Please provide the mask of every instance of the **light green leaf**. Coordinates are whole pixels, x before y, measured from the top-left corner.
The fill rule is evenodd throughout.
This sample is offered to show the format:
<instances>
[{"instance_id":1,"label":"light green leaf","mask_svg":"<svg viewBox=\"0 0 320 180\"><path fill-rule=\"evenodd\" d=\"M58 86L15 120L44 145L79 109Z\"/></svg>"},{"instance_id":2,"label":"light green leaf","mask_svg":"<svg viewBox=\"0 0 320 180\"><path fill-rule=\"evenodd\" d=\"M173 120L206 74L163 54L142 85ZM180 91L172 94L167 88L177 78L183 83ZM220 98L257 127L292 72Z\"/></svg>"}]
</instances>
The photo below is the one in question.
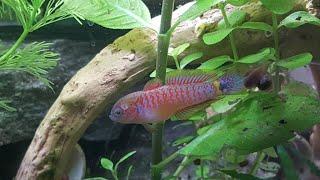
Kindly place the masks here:
<instances>
[{"instance_id":1,"label":"light green leaf","mask_svg":"<svg viewBox=\"0 0 320 180\"><path fill-rule=\"evenodd\" d=\"M298 180L298 174L296 173L296 169L295 169L293 160L291 159L289 155L286 151L284 147L280 145L280 146L277 147L277 151L280 158L281 167L283 168L286 179L294 180Z\"/></svg>"},{"instance_id":2,"label":"light green leaf","mask_svg":"<svg viewBox=\"0 0 320 180\"><path fill-rule=\"evenodd\" d=\"M247 3L249 0L227 0L227 4L228 3L235 6L241 6Z\"/></svg>"},{"instance_id":3,"label":"light green leaf","mask_svg":"<svg viewBox=\"0 0 320 180\"><path fill-rule=\"evenodd\" d=\"M242 58L237 61L237 62L242 63L249 64L253 63L257 63L257 62L270 59L274 59L275 50L272 48L265 48L261 50L258 53L249 55Z\"/></svg>"},{"instance_id":4,"label":"light green leaf","mask_svg":"<svg viewBox=\"0 0 320 180\"><path fill-rule=\"evenodd\" d=\"M271 11L276 14L284 14L289 12L294 7L296 0L260 0L265 7Z\"/></svg>"},{"instance_id":5,"label":"light green leaf","mask_svg":"<svg viewBox=\"0 0 320 180\"><path fill-rule=\"evenodd\" d=\"M265 149L262 151L269 156L275 158L277 158L278 157L276 152L274 148L272 147Z\"/></svg>"},{"instance_id":6,"label":"light green leaf","mask_svg":"<svg viewBox=\"0 0 320 180\"><path fill-rule=\"evenodd\" d=\"M100 163L101 164L103 168L108 170L113 171L113 162L106 158L101 158Z\"/></svg>"},{"instance_id":7,"label":"light green leaf","mask_svg":"<svg viewBox=\"0 0 320 180\"><path fill-rule=\"evenodd\" d=\"M181 145L185 143L189 143L194 137L195 136L184 136L176 140L172 143L172 146L177 146Z\"/></svg>"},{"instance_id":8,"label":"light green leaf","mask_svg":"<svg viewBox=\"0 0 320 180\"><path fill-rule=\"evenodd\" d=\"M9 102L10 104L10 101L6 100L1 100L0 98L0 110L1 108L6 110L10 112L12 112L16 111L16 109L8 105Z\"/></svg>"},{"instance_id":9,"label":"light green leaf","mask_svg":"<svg viewBox=\"0 0 320 180\"><path fill-rule=\"evenodd\" d=\"M308 65L311 61L313 57L310 53L304 53L302 54L301 54L284 59L278 62L277 65L288 69L290 70L305 66L306 65Z\"/></svg>"},{"instance_id":10,"label":"light green leaf","mask_svg":"<svg viewBox=\"0 0 320 180\"><path fill-rule=\"evenodd\" d=\"M121 158L116 164L114 169L117 173L117 169L120 163L121 163L127 159L131 156L135 154L136 152L137 151L134 151L130 152Z\"/></svg>"},{"instance_id":11,"label":"light green leaf","mask_svg":"<svg viewBox=\"0 0 320 180\"><path fill-rule=\"evenodd\" d=\"M260 30L265 31L272 32L272 26L269 25L269 24L262 22L246 22L244 23L240 26L237 28L246 29Z\"/></svg>"},{"instance_id":12,"label":"light green leaf","mask_svg":"<svg viewBox=\"0 0 320 180\"><path fill-rule=\"evenodd\" d=\"M168 54L168 55L173 57L176 58L190 46L190 45L189 43L185 43L181 45L180 45L177 47L171 50Z\"/></svg>"},{"instance_id":13,"label":"light green leaf","mask_svg":"<svg viewBox=\"0 0 320 180\"><path fill-rule=\"evenodd\" d=\"M153 78L156 77L156 70L155 70L148 76ZM173 71L176 69L166 68L166 73L171 72L169 71Z\"/></svg>"},{"instance_id":14,"label":"light green leaf","mask_svg":"<svg viewBox=\"0 0 320 180\"><path fill-rule=\"evenodd\" d=\"M85 19L100 25L107 28L116 29L131 29L139 27L148 27L152 29L150 12L144 3L140 0L66 0L61 8L66 11L81 19Z\"/></svg>"},{"instance_id":15,"label":"light green leaf","mask_svg":"<svg viewBox=\"0 0 320 180\"><path fill-rule=\"evenodd\" d=\"M199 16L203 13L211 9L211 7L223 1L224 0L197 0L190 8L181 15L177 21L179 23L180 23L187 20L191 20Z\"/></svg>"},{"instance_id":16,"label":"light green leaf","mask_svg":"<svg viewBox=\"0 0 320 180\"><path fill-rule=\"evenodd\" d=\"M234 28L228 28L224 29L220 29L216 31L204 34L203 39L205 43L205 44L210 45L218 43L224 39L232 32Z\"/></svg>"},{"instance_id":17,"label":"light green leaf","mask_svg":"<svg viewBox=\"0 0 320 180\"><path fill-rule=\"evenodd\" d=\"M217 101L211 104L212 109L217 113L224 113L228 111L234 107L240 102L247 97L248 97L248 94L240 94L236 95L227 95L223 97Z\"/></svg>"},{"instance_id":18,"label":"light green leaf","mask_svg":"<svg viewBox=\"0 0 320 180\"><path fill-rule=\"evenodd\" d=\"M216 57L208 60L200 65L197 69L209 70L213 70L216 69L221 66L227 62L229 62L233 60L229 57L231 56L224 55L222 56Z\"/></svg>"},{"instance_id":19,"label":"light green leaf","mask_svg":"<svg viewBox=\"0 0 320 180\"><path fill-rule=\"evenodd\" d=\"M199 52L195 53L188 55L181 60L180 64L180 68L182 69L190 63L202 57L203 55L203 53L202 52Z\"/></svg>"},{"instance_id":20,"label":"light green leaf","mask_svg":"<svg viewBox=\"0 0 320 180\"><path fill-rule=\"evenodd\" d=\"M242 24L245 20L246 16L246 12L240 10L236 10L234 11L230 14L228 15L228 19L231 26L232 27L234 27ZM218 24L218 29L222 29L226 28L226 25L224 20L222 19Z\"/></svg>"},{"instance_id":21,"label":"light green leaf","mask_svg":"<svg viewBox=\"0 0 320 180\"><path fill-rule=\"evenodd\" d=\"M284 27L291 28L295 28L308 23L308 24L312 24L315 25L320 26L320 19L319 19L316 17L305 11L299 11L291 14L284 19L280 22L279 27L286 26Z\"/></svg>"}]
</instances>

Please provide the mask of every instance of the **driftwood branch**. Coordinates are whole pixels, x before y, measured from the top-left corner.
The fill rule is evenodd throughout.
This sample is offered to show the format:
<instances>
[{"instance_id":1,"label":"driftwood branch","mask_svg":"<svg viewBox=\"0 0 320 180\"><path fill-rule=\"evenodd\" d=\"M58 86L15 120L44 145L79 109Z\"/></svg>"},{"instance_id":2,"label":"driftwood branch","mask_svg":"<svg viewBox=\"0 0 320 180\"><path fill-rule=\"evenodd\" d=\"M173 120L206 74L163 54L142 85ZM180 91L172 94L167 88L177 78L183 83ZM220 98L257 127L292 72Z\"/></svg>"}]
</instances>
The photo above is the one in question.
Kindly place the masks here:
<instances>
[{"instance_id":1,"label":"driftwood branch","mask_svg":"<svg viewBox=\"0 0 320 180\"><path fill-rule=\"evenodd\" d=\"M71 80L66 84L61 93L44 118L37 130L33 139L26 153L16 176L16 179L61 179L65 174L64 170L66 166L71 151L86 129L94 120L110 103L115 101L116 94L120 94L124 90L132 87L151 72L155 67L157 36L155 32L147 29L140 28L131 31L106 47L98 54L87 65L77 72ZM215 46L208 46L203 43L200 36L205 32L211 31L223 17L218 10L212 10L201 17L194 20L185 22L178 27L173 35L171 45L174 47L183 43L187 42L192 45L184 54L184 55L199 51L204 52L204 60L220 55L232 53L227 40ZM240 30L236 32L236 42L242 55L254 52L270 43L272 39L261 32ZM258 3L252 3L240 8L248 13L247 20L262 21L269 21L270 14ZM191 4L188 4L176 10L173 17L177 17ZM297 9L306 9L306 5L307 1L300 1L297 5ZM159 16L153 19L154 25L159 24ZM229 6L228 11L233 11L234 7Z\"/></svg>"}]
</instances>

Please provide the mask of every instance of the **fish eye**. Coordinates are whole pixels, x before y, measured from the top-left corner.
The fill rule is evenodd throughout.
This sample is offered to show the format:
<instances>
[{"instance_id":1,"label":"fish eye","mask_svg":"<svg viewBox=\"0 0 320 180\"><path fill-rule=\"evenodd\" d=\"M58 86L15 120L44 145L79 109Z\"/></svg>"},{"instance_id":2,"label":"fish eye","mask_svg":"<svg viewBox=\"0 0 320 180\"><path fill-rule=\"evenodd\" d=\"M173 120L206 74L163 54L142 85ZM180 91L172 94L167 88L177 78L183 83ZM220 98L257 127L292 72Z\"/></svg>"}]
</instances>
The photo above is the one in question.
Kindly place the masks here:
<instances>
[{"instance_id":1,"label":"fish eye","mask_svg":"<svg viewBox=\"0 0 320 180\"><path fill-rule=\"evenodd\" d=\"M116 108L118 109L115 109L114 113L115 115L120 116L122 114L122 110L120 108Z\"/></svg>"}]
</instances>

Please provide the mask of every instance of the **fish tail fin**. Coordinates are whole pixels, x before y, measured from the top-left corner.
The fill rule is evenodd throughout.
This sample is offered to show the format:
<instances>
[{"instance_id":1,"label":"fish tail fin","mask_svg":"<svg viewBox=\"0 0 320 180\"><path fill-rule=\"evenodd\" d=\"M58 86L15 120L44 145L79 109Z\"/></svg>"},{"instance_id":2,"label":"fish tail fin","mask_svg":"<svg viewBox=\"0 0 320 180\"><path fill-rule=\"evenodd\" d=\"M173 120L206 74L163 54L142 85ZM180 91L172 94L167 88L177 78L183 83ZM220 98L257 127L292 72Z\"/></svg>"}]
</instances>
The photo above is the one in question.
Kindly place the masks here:
<instances>
[{"instance_id":1,"label":"fish tail fin","mask_svg":"<svg viewBox=\"0 0 320 180\"><path fill-rule=\"evenodd\" d=\"M239 74L226 74L219 78L219 88L223 94L229 94L241 91L245 89L244 83L245 79L245 77Z\"/></svg>"}]
</instances>

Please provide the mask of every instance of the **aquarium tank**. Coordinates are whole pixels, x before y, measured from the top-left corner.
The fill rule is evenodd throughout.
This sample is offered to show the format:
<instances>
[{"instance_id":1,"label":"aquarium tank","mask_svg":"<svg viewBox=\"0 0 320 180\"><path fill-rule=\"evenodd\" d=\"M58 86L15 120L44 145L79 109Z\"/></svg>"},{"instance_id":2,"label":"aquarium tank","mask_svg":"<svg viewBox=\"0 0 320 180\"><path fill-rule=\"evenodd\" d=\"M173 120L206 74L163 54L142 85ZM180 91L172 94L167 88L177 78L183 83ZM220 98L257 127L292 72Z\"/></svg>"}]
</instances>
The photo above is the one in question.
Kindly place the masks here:
<instances>
[{"instance_id":1,"label":"aquarium tank","mask_svg":"<svg viewBox=\"0 0 320 180\"><path fill-rule=\"evenodd\" d=\"M312 180L320 177L320 0L315 0L14 0L0 0L0 180L104 180L108 179L121 180L190 180L233 179L248 180L269 179Z\"/></svg>"}]
</instances>

